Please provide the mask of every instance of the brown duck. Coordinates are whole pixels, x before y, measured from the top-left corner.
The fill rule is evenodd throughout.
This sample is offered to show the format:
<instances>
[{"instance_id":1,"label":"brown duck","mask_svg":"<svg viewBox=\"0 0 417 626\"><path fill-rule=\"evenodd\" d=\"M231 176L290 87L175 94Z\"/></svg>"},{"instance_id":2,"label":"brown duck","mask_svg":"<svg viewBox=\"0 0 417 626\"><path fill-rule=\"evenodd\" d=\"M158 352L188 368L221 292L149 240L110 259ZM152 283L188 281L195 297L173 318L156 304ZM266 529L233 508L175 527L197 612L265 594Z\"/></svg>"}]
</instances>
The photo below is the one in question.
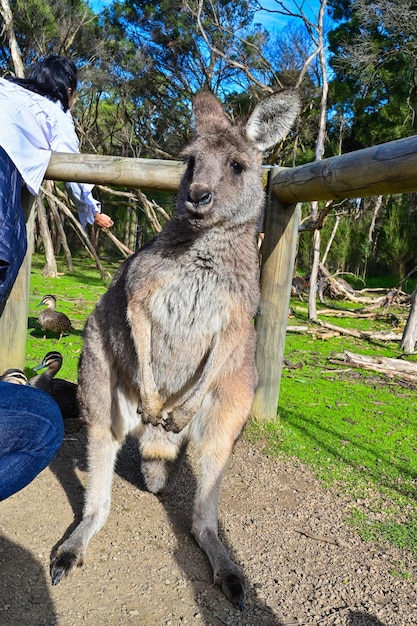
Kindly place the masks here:
<instances>
[{"instance_id":1,"label":"brown duck","mask_svg":"<svg viewBox=\"0 0 417 626\"><path fill-rule=\"evenodd\" d=\"M70 333L72 329L72 325L70 319L63 313L56 310L56 300L55 296L49 294L44 296L42 300L38 305L39 306L45 305L47 308L41 311L38 318L39 324L44 330L56 333L59 333L60 337L64 334Z\"/></svg>"},{"instance_id":2,"label":"brown duck","mask_svg":"<svg viewBox=\"0 0 417 626\"><path fill-rule=\"evenodd\" d=\"M60 378L55 378L55 376L62 366L63 358L61 352L53 351L47 353L41 363L33 369L36 371L47 367L46 371L33 377L29 381L30 385L43 390L53 397L60 408L64 420L74 420L78 419L79 411L77 400L77 384L71 382Z\"/></svg>"},{"instance_id":3,"label":"brown duck","mask_svg":"<svg viewBox=\"0 0 417 626\"><path fill-rule=\"evenodd\" d=\"M3 373L0 377L0 381L13 383L14 384L25 385L29 385L28 379L22 370L15 368L9 368L3 372Z\"/></svg>"}]
</instances>

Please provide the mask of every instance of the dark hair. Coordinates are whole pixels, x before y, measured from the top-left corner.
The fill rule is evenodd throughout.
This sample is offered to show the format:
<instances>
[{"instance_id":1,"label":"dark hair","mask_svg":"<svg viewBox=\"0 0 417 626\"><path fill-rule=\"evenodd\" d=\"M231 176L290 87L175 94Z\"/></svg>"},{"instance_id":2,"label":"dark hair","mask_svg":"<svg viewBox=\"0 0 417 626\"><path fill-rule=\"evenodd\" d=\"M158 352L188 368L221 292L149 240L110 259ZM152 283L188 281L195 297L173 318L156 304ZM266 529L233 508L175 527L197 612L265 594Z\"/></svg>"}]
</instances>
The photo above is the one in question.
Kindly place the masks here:
<instances>
[{"instance_id":1,"label":"dark hair","mask_svg":"<svg viewBox=\"0 0 417 626\"><path fill-rule=\"evenodd\" d=\"M68 91L70 88L73 94L77 86L77 69L73 61L67 58L53 55L45 58L37 63L31 70L27 79L21 79L15 78L11 80L25 88L41 95L55 102L59 100L65 112L69 109L68 96Z\"/></svg>"}]
</instances>

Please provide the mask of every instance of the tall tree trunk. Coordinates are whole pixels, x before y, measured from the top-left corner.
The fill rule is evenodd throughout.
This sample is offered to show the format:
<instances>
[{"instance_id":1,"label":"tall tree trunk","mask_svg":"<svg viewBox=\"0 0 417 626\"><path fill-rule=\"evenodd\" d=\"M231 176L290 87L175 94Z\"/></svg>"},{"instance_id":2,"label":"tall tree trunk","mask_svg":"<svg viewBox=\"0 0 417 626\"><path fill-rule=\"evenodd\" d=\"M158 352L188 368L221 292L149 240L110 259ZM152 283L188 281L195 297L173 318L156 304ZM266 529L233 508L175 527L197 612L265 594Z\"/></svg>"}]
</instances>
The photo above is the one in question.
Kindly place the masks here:
<instances>
[{"instance_id":1,"label":"tall tree trunk","mask_svg":"<svg viewBox=\"0 0 417 626\"><path fill-rule=\"evenodd\" d=\"M36 199L36 210L40 233L44 245L46 262L42 272L42 276L57 277L57 268L51 235L49 229L46 213L42 197L38 196Z\"/></svg>"},{"instance_id":2,"label":"tall tree trunk","mask_svg":"<svg viewBox=\"0 0 417 626\"><path fill-rule=\"evenodd\" d=\"M79 222L74 216L68 207L62 202L54 196L58 208L68 219L70 224L80 239L86 249L94 260L103 280L106 280L109 276L102 265L98 256L86 233ZM52 194L45 189L42 192L49 198Z\"/></svg>"},{"instance_id":3,"label":"tall tree trunk","mask_svg":"<svg viewBox=\"0 0 417 626\"><path fill-rule=\"evenodd\" d=\"M417 337L417 286L412 295L412 303L410 311L406 325L403 335L401 344L401 348L404 352L408 354L412 354L415 348Z\"/></svg>"},{"instance_id":4,"label":"tall tree trunk","mask_svg":"<svg viewBox=\"0 0 417 626\"><path fill-rule=\"evenodd\" d=\"M128 226L128 230L127 245L130 249L135 250L137 249L137 244L138 222L138 208L134 206L130 208Z\"/></svg>"},{"instance_id":5,"label":"tall tree trunk","mask_svg":"<svg viewBox=\"0 0 417 626\"><path fill-rule=\"evenodd\" d=\"M325 54L324 47L324 26L323 22L325 9L327 4L327 0L321 0L317 26L317 48L319 52L319 57L322 82L322 90L318 133L317 137L315 155L317 161L323 159L325 146L328 85ZM312 320L317 320L316 296L318 271L320 259L320 242L321 238L320 231L316 229L313 236L313 262L310 277L308 317ZM312 222L317 221L318 213L318 202L312 202Z\"/></svg>"},{"instance_id":6,"label":"tall tree trunk","mask_svg":"<svg viewBox=\"0 0 417 626\"><path fill-rule=\"evenodd\" d=\"M25 72L23 62L20 53L16 38L13 21L13 16L9 1L10 0L0 0L0 12L4 22L4 30L6 34L16 77L21 78L25 78Z\"/></svg>"},{"instance_id":7,"label":"tall tree trunk","mask_svg":"<svg viewBox=\"0 0 417 626\"><path fill-rule=\"evenodd\" d=\"M373 236L375 228L377 215L382 205L383 200L383 196L379 195L378 197L377 195L375 206L373 212L371 221L368 234L368 241L373 244Z\"/></svg>"},{"instance_id":8,"label":"tall tree trunk","mask_svg":"<svg viewBox=\"0 0 417 626\"><path fill-rule=\"evenodd\" d=\"M329 252L335 236L339 225L340 223L340 214L335 215L335 222L329 239L326 247L325 251L321 260L321 264L325 266L327 258Z\"/></svg>"},{"instance_id":9,"label":"tall tree trunk","mask_svg":"<svg viewBox=\"0 0 417 626\"><path fill-rule=\"evenodd\" d=\"M48 196L48 201L50 210L58 233L59 241L62 246L64 253L68 270L73 273L74 268L70 249L68 245L67 238L62 223L53 193L53 181L44 181L43 185L52 194Z\"/></svg>"},{"instance_id":10,"label":"tall tree trunk","mask_svg":"<svg viewBox=\"0 0 417 626\"><path fill-rule=\"evenodd\" d=\"M364 265L362 273L362 278L365 279L367 272L367 268L369 259L374 252L376 247L376 243L374 240L374 234L376 223L377 216L381 207L383 203L383 195L377 196L375 205L373 210L371 222L369 228L368 235L368 239L369 245L364 249L366 250L365 257ZM359 274L359 265L358 263L357 273Z\"/></svg>"},{"instance_id":11,"label":"tall tree trunk","mask_svg":"<svg viewBox=\"0 0 417 626\"><path fill-rule=\"evenodd\" d=\"M313 260L309 283L308 315L310 320L316 321L317 317L316 297L317 289L318 272L320 260L320 250L321 234L319 229L315 229L313 235ZM313 220L317 219L317 202L312 202L312 218Z\"/></svg>"}]
</instances>

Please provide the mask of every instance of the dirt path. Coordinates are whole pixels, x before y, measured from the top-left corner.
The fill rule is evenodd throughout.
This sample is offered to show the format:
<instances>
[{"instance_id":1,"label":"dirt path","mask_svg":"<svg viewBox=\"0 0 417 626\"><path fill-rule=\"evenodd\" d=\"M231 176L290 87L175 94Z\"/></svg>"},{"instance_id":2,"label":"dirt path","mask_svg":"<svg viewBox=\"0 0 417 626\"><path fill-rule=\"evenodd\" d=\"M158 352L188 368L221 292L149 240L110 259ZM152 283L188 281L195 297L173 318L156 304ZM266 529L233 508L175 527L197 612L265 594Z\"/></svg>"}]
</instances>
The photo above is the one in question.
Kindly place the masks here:
<instances>
[{"instance_id":1,"label":"dirt path","mask_svg":"<svg viewBox=\"0 0 417 626\"><path fill-rule=\"evenodd\" d=\"M409 554L392 549L381 549L360 540L342 523L346 513L341 503L319 485L310 472L300 465L271 461L243 439L239 442L224 482L220 510L221 534L248 577L247 609L241 613L232 607L212 582L208 563L189 533L191 506L194 481L190 464L185 466L174 494L163 501L142 490L137 468L139 461L135 446L129 441L121 453L113 488L113 507L108 523L90 544L85 565L56 587L51 586L48 572L50 551L81 512L85 481L84 434L67 435L59 454L51 466L24 490L0 504L2 537L0 541L1 578L0 597L0 625L5 626L54 626L114 626L118 625L159 626L200 625L280 626L308 624L355 626L404 626L417 624L417 585L389 574L395 562L411 562Z\"/></svg>"}]
</instances>

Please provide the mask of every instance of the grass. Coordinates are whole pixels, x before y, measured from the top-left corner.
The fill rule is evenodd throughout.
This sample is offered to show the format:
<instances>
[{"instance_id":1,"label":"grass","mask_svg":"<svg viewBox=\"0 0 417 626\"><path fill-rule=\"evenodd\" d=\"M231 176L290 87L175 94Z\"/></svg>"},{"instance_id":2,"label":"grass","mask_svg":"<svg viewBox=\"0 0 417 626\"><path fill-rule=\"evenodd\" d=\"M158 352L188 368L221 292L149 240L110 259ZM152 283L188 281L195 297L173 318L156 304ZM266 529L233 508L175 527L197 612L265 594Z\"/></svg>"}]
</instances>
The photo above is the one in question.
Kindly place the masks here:
<instances>
[{"instance_id":1,"label":"grass","mask_svg":"<svg viewBox=\"0 0 417 626\"><path fill-rule=\"evenodd\" d=\"M347 350L364 354L399 357L399 343L373 343L344 336L325 340L307 335L287 333L285 358L292 363L302 363L301 369L283 369L277 422L265 424L250 423L245 431L247 437L262 443L267 454L279 458L295 458L311 467L324 484L352 503L351 512L347 521L367 540L389 542L410 551L417 560L417 414L416 391L368 371L351 369L330 364L328 359L333 353ZM35 374L32 368L40 362L49 350L59 350L65 356L60 376L75 382L77 378L77 363L82 347L82 331L88 315L107 286L100 277L92 261L85 257L74 259L75 272L68 275L62 261L58 261L60 276L52 279L41 276L44 260L36 254L33 258L30 296L26 367L25 372L29 377ZM57 297L57 309L69 315L75 331L61 338L44 335L37 321L39 302L49 292ZM390 318L373 321L361 319L356 320L326 317L331 323L367 330L392 330ZM306 308L294 301L297 319L289 322L306 324ZM396 576L408 577L408 571L402 562L392 566ZM120 263L102 260L110 276L114 275ZM392 311L403 324L407 311Z\"/></svg>"},{"instance_id":2,"label":"grass","mask_svg":"<svg viewBox=\"0 0 417 626\"><path fill-rule=\"evenodd\" d=\"M74 258L74 273L68 274L63 259L57 258L58 271L60 275L56 278L44 277L41 272L45 264L44 258L40 255L34 254L32 261L32 267L29 302L29 315L26 354L25 373L29 378L35 375L33 368L40 363L47 352L58 349L63 355L63 363L59 376L75 383L77 379L77 366L82 347L82 333L87 318L99 298L107 288L107 284L102 280L93 261L87 257ZM45 294L53 294L57 299L57 309L68 315L75 330L59 339L57 335L47 334L39 327L38 316L41 309L38 305ZM102 259L101 260L110 278L117 270L120 263Z\"/></svg>"},{"instance_id":3,"label":"grass","mask_svg":"<svg viewBox=\"0 0 417 626\"><path fill-rule=\"evenodd\" d=\"M265 452L274 457L295 457L312 468L323 483L354 504L348 522L357 529L365 540L385 541L410 551L417 559L417 418L416 391L371 372L333 365L328 362L333 353L347 351L390 357L399 357L399 343L374 343L343 336L326 340L311 336L287 333L285 358L293 364L302 363L302 369L283 369L277 422L264 425L252 423L249 429L250 436L263 440ZM363 330L391 330L389 321L352 320L325 318L338 326L354 327ZM302 323L306 321L306 312L298 314ZM395 315L404 317L408 313L398 310Z\"/></svg>"}]
</instances>

